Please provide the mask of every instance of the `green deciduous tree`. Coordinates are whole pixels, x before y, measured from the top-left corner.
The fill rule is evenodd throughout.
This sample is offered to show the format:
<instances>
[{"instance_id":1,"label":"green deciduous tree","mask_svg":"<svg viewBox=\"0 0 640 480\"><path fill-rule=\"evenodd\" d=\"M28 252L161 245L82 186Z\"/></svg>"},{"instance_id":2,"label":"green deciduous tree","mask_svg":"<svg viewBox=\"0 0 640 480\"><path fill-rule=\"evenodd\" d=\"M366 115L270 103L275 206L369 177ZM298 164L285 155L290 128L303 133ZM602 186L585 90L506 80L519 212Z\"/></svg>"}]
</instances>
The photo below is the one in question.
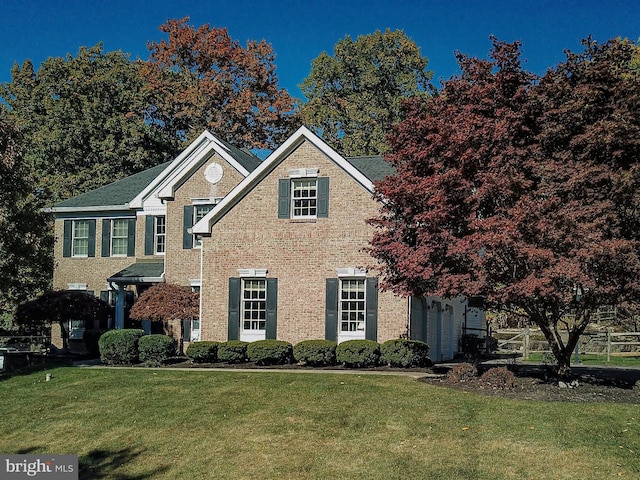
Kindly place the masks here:
<instances>
[{"instance_id":1,"label":"green deciduous tree","mask_svg":"<svg viewBox=\"0 0 640 480\"><path fill-rule=\"evenodd\" d=\"M373 34L359 36L355 42L348 35L335 45L333 57L325 52L313 60L310 74L302 83L301 88L308 101L301 109L302 120L343 154L350 156L383 154L389 150L384 138L392 126L402 119L402 100L416 96L423 98L428 97L431 90L432 73L426 70L428 59L421 55L419 47L401 31L387 31L383 32L377 31Z\"/></svg>"},{"instance_id":2,"label":"green deciduous tree","mask_svg":"<svg viewBox=\"0 0 640 480\"><path fill-rule=\"evenodd\" d=\"M53 238L50 229L50 218L41 211L44 200L37 191L20 149L21 141L19 133L8 124L0 105L0 182L2 186L0 190L0 316L6 317L11 314L18 304L36 296L49 287L53 266Z\"/></svg>"},{"instance_id":3,"label":"green deciduous tree","mask_svg":"<svg viewBox=\"0 0 640 480\"><path fill-rule=\"evenodd\" d=\"M482 295L490 308L505 309L525 316L542 330L557 360L560 374L568 374L573 349L599 305L638 304L640 297L640 74L633 65L636 46L629 41L613 40L601 45L587 40L584 53L568 53L566 61L537 81L520 67L520 45L495 41L490 61L458 56L463 74L446 82L439 98L408 105L407 118L392 135L393 154L389 156L398 173L378 184L377 196L382 202L382 215L371 222L378 228L372 242L372 255L382 263L386 287L403 294Z\"/></svg>"},{"instance_id":4,"label":"green deciduous tree","mask_svg":"<svg viewBox=\"0 0 640 480\"><path fill-rule=\"evenodd\" d=\"M153 120L171 133L188 140L208 129L238 147L255 148L276 148L296 127L295 102L286 90L279 88L276 72L275 57L271 45L264 41L248 41L245 47L230 37L226 28L209 27L208 23L197 28L188 24L188 17L177 20L169 20L159 29L168 36L168 40L149 43L150 57L146 64L145 74L149 82L154 99L154 107L151 113Z\"/></svg>"},{"instance_id":5,"label":"green deciduous tree","mask_svg":"<svg viewBox=\"0 0 640 480\"><path fill-rule=\"evenodd\" d=\"M162 129L148 121L149 108L149 93L138 62L133 62L121 51L103 53L102 44L89 48L81 47L77 55L47 59L36 72L31 62L26 60L21 67L17 65L12 69L12 81L2 86L0 95L9 107L9 114L13 122L23 135L25 158L39 185L54 202L89 190L160 163L177 151L178 141L169 137Z\"/></svg>"}]
</instances>

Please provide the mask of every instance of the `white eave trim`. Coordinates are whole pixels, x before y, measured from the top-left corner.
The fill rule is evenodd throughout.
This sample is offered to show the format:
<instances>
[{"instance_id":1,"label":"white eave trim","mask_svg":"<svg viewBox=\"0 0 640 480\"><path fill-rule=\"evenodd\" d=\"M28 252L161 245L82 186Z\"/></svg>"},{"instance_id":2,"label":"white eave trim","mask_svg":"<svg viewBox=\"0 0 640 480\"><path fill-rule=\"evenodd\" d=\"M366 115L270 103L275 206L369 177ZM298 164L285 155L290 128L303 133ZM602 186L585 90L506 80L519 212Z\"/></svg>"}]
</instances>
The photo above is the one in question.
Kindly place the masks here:
<instances>
[{"instance_id":1,"label":"white eave trim","mask_svg":"<svg viewBox=\"0 0 640 480\"><path fill-rule=\"evenodd\" d=\"M193 234L210 235L211 226L220 218L241 198L257 184L281 161L306 139L332 160L372 194L374 189L373 183L343 157L307 128L302 126L292 135L239 184L214 208L193 227Z\"/></svg>"},{"instance_id":2,"label":"white eave trim","mask_svg":"<svg viewBox=\"0 0 640 480\"><path fill-rule=\"evenodd\" d=\"M94 212L117 211L124 211L133 209L129 204L124 204L122 205L94 206L76 207L49 207L42 210L46 213L71 213Z\"/></svg>"}]
</instances>

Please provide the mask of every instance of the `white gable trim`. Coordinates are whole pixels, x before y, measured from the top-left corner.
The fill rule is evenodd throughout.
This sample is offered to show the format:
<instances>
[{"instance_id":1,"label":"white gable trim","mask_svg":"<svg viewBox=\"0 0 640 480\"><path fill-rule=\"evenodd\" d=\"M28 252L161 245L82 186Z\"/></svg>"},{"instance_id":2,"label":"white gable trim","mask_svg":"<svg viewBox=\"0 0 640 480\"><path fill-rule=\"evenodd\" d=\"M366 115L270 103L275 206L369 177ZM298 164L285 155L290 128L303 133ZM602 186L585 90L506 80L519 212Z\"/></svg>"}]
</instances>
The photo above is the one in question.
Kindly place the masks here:
<instances>
[{"instance_id":1,"label":"white gable trim","mask_svg":"<svg viewBox=\"0 0 640 480\"><path fill-rule=\"evenodd\" d=\"M209 158L217 153L244 177L250 173L232 157L229 150L221 141L208 131L206 129L202 134L180 153L166 169L139 194L129 204L131 208L143 208L145 200L154 197L161 199L173 199L176 188Z\"/></svg>"},{"instance_id":2,"label":"white gable trim","mask_svg":"<svg viewBox=\"0 0 640 480\"><path fill-rule=\"evenodd\" d=\"M210 234L211 227L223 216L242 198L264 178L297 147L305 140L309 141L367 190L372 194L374 188L372 182L352 165L343 157L307 128L302 126L292 135L227 195L224 199L193 227L193 233L203 235Z\"/></svg>"}]
</instances>

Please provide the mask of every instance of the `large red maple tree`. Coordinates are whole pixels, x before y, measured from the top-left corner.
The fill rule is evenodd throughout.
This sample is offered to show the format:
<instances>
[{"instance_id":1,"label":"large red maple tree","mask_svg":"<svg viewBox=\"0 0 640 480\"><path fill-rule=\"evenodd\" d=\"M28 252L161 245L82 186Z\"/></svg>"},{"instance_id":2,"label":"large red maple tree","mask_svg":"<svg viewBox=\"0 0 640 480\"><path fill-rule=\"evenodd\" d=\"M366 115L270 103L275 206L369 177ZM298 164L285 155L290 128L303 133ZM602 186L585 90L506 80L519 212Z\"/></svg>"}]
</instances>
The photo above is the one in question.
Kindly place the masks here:
<instances>
[{"instance_id":1,"label":"large red maple tree","mask_svg":"<svg viewBox=\"0 0 640 480\"><path fill-rule=\"evenodd\" d=\"M637 302L640 297L640 207L640 99L640 73L637 68L637 45L626 40L612 40L601 45L587 39L583 53L567 53L567 60L537 79L521 67L519 42L510 44L494 39L489 61L458 55L462 74L445 82L439 95L431 100L409 102L406 118L389 136L393 152L388 158L397 172L378 184L376 196L382 204L380 217L370 221L377 229L371 243L371 254L382 264L384 287L403 295L484 296L488 308L505 309L525 316L542 330L550 345L561 375L569 374L571 353L598 306Z\"/></svg>"}]
</instances>

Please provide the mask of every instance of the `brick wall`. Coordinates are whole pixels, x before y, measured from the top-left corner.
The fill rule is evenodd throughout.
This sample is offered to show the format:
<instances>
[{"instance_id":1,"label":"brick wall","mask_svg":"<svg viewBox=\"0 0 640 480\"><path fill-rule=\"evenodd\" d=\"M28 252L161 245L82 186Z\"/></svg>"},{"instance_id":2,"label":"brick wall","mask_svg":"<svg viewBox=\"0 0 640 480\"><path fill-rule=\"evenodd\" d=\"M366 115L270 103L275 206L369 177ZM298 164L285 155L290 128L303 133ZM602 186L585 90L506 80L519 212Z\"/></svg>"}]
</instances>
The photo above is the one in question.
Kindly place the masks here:
<instances>
[{"instance_id":1,"label":"brick wall","mask_svg":"<svg viewBox=\"0 0 640 480\"><path fill-rule=\"evenodd\" d=\"M337 278L336 268L349 267L371 267L374 262L365 250L372 233L365 220L378 214L378 206L369 192L309 142L304 142L281 163L212 228L212 236L203 239L204 255L202 340L227 340L228 292L228 278L239 276L238 268L268 268L268 277L278 279L278 295L277 338L294 343L307 339L324 338L325 312L325 278ZM294 168L319 168L319 177L330 177L329 217L306 222L278 218L278 179L289 178L288 170ZM386 293L379 293L378 342L397 337L407 332L407 301Z\"/></svg>"},{"instance_id":2,"label":"brick wall","mask_svg":"<svg viewBox=\"0 0 640 480\"><path fill-rule=\"evenodd\" d=\"M165 261L165 282L183 285L189 285L189 280L200 278L200 248L183 249L183 210L185 205L191 205L194 198L223 197L241 181L244 177L221 157L217 154L206 162L175 191L174 200L167 202L167 249ZM205 179L204 174L205 168L214 161L223 167L223 177L214 187Z\"/></svg>"}]
</instances>

